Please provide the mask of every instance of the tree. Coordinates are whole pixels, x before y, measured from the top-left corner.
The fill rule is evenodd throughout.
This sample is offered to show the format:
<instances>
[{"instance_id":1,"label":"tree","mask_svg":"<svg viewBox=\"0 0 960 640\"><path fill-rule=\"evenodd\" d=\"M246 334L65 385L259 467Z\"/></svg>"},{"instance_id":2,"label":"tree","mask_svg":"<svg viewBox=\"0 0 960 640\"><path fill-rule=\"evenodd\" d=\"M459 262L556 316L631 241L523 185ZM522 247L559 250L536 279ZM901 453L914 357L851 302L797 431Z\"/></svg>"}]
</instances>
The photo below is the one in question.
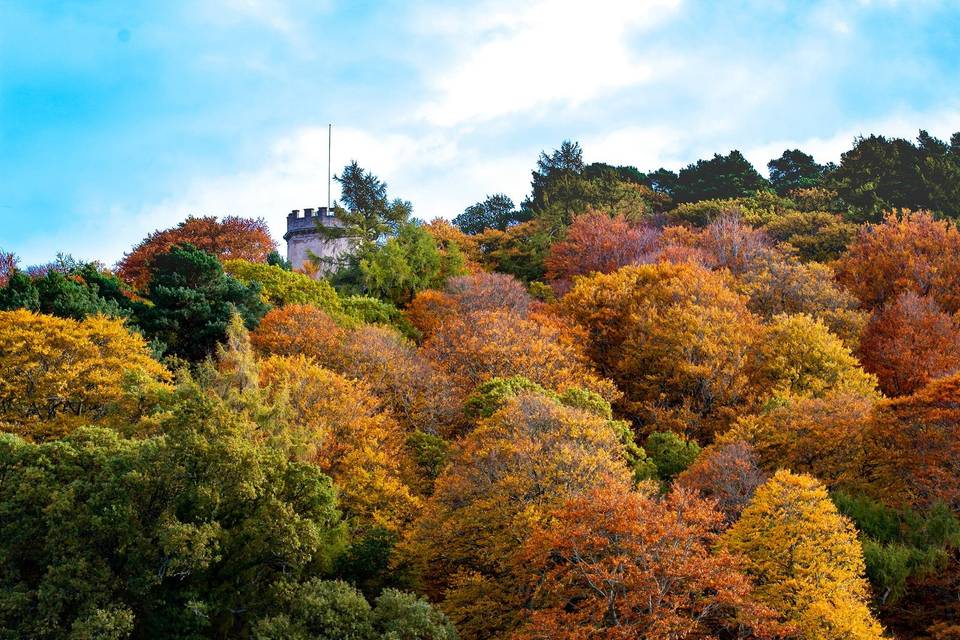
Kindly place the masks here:
<instances>
[{"instance_id":1,"label":"tree","mask_svg":"<svg viewBox=\"0 0 960 640\"><path fill-rule=\"evenodd\" d=\"M0 312L0 421L14 425L22 434L39 439L59 436L82 424L95 424L104 419L121 400L126 386L138 381L164 382L170 379L170 373L150 356L150 350L141 336L128 330L121 321L100 316L93 316L82 321L58 318L22 310Z\"/></svg>"},{"instance_id":2,"label":"tree","mask_svg":"<svg viewBox=\"0 0 960 640\"><path fill-rule=\"evenodd\" d=\"M960 311L960 232L951 222L935 220L930 213L905 211L886 215L880 224L863 226L848 252L837 264L837 277L867 308L876 309L909 289L921 296L931 296L948 314Z\"/></svg>"},{"instance_id":3,"label":"tree","mask_svg":"<svg viewBox=\"0 0 960 640\"><path fill-rule=\"evenodd\" d=\"M17 266L19 262L19 258L14 253L5 251L0 247L0 287L5 287L7 284L10 278L17 270Z\"/></svg>"},{"instance_id":4,"label":"tree","mask_svg":"<svg viewBox=\"0 0 960 640\"><path fill-rule=\"evenodd\" d=\"M284 613L259 620L253 628L254 640L286 640L291 639L336 640L457 640L457 634L445 616L421 598L392 589L385 590L376 600L376 605L372 609L361 593L345 582L314 579L307 582L283 585L275 591L283 605Z\"/></svg>"},{"instance_id":5,"label":"tree","mask_svg":"<svg viewBox=\"0 0 960 640\"><path fill-rule=\"evenodd\" d=\"M503 232L510 226L529 219L529 216L515 209L512 199L505 194L500 193L487 196L485 200L469 206L459 215L453 219L453 223L465 234L476 235L487 229L495 229Z\"/></svg>"},{"instance_id":6,"label":"tree","mask_svg":"<svg viewBox=\"0 0 960 640\"><path fill-rule=\"evenodd\" d=\"M728 526L737 520L743 510L751 500L757 488L766 481L766 475L759 469L757 456L752 446L741 440L714 444L703 450L693 463L678 475L674 482L675 487L694 492L706 499L714 501L717 509L724 515L724 524Z\"/></svg>"},{"instance_id":7,"label":"tree","mask_svg":"<svg viewBox=\"0 0 960 640\"><path fill-rule=\"evenodd\" d=\"M821 211L789 211L767 222L762 228L765 233L775 241L785 243L796 249L798 257L805 262L830 262L840 257L857 234L857 225L845 221L838 214Z\"/></svg>"},{"instance_id":8,"label":"tree","mask_svg":"<svg viewBox=\"0 0 960 640\"><path fill-rule=\"evenodd\" d=\"M803 263L793 258L782 256L772 256L739 276L737 289L749 298L748 305L751 310L768 321L781 314L806 314L822 322L851 349L859 347L861 335L869 317L867 313L859 309L859 303L850 293L836 283L833 270L827 266L814 263Z\"/></svg>"},{"instance_id":9,"label":"tree","mask_svg":"<svg viewBox=\"0 0 960 640\"><path fill-rule=\"evenodd\" d=\"M537 168L532 173L531 194L521 207L526 211L538 211L547 205L547 199L546 192L552 183L579 177L585 168L582 157L582 149L579 144L565 139L559 148L555 150L549 155L541 151L537 164Z\"/></svg>"},{"instance_id":10,"label":"tree","mask_svg":"<svg viewBox=\"0 0 960 640\"><path fill-rule=\"evenodd\" d=\"M794 189L819 187L823 180L826 168L816 163L813 157L797 149L785 150L779 158L771 160L767 165L769 172L770 182L779 195L784 195Z\"/></svg>"},{"instance_id":11,"label":"tree","mask_svg":"<svg viewBox=\"0 0 960 640\"><path fill-rule=\"evenodd\" d=\"M611 382L601 378L594 373L587 357L578 343L578 335L575 329L542 315L523 317L507 309L500 309L463 314L451 318L436 328L424 343L423 353L450 376L452 382L466 394L479 384L495 377L524 376L548 389L559 390L572 386L580 386L600 393L611 399L616 393Z\"/></svg>"},{"instance_id":12,"label":"tree","mask_svg":"<svg viewBox=\"0 0 960 640\"><path fill-rule=\"evenodd\" d=\"M311 465L291 462L278 450L254 444L249 437L252 425L192 384L178 390L171 409L161 417L158 436L126 440L111 430L83 428L61 440L37 445L8 434L0 435L0 469L5 480L0 487L0 511L17 517L0 519L0 562L4 578L0 626L13 637L64 639L82 637L126 638L245 638L253 621L277 611L273 600L266 596L278 582L307 580L328 570L343 541L331 480Z\"/></svg>"},{"instance_id":13,"label":"tree","mask_svg":"<svg viewBox=\"0 0 960 640\"><path fill-rule=\"evenodd\" d=\"M168 253L175 245L189 244L220 259L239 259L263 263L275 247L265 220L227 216L219 221L214 216L196 217L191 216L173 228L152 232L118 263L117 268L121 278L138 289L145 289L150 281L154 259L161 254Z\"/></svg>"},{"instance_id":14,"label":"tree","mask_svg":"<svg viewBox=\"0 0 960 640\"><path fill-rule=\"evenodd\" d=\"M846 393L864 395L874 394L877 382L874 376L863 371L857 359L838 337L830 333L823 323L805 314L776 316L764 329L756 350L755 384L774 397L821 397L833 393Z\"/></svg>"},{"instance_id":15,"label":"tree","mask_svg":"<svg viewBox=\"0 0 960 640\"><path fill-rule=\"evenodd\" d=\"M864 469L864 438L878 399L873 395L833 394L820 398L794 398L775 404L757 415L741 417L733 428L721 438L726 442L742 439L752 445L761 468L770 471L782 468L812 475L830 487L862 485Z\"/></svg>"},{"instance_id":16,"label":"tree","mask_svg":"<svg viewBox=\"0 0 960 640\"><path fill-rule=\"evenodd\" d=\"M335 207L334 215L341 222L340 226L318 226L321 232L331 237L359 239L361 249L366 249L398 233L401 227L407 223L412 212L411 203L399 199L389 200L387 194L387 184L383 182L372 173L361 168L355 160L344 167L339 176L333 177L341 186L340 204Z\"/></svg>"},{"instance_id":17,"label":"tree","mask_svg":"<svg viewBox=\"0 0 960 640\"><path fill-rule=\"evenodd\" d=\"M544 278L544 259L553 240L553 234L547 225L539 219L533 220L509 227L505 232L488 229L477 237L482 266L488 269L512 275L523 281L535 281Z\"/></svg>"},{"instance_id":18,"label":"tree","mask_svg":"<svg viewBox=\"0 0 960 640\"><path fill-rule=\"evenodd\" d=\"M267 393L267 401L273 404L281 402L287 405L281 433L265 434L269 440L281 444L294 458L315 464L336 483L342 493L341 505L346 519L360 532L379 526L396 533L410 518L419 504L400 479L403 456L403 437L398 426L364 382L348 379L317 364L303 355L293 356L272 356L259 364L260 383Z\"/></svg>"},{"instance_id":19,"label":"tree","mask_svg":"<svg viewBox=\"0 0 960 640\"><path fill-rule=\"evenodd\" d=\"M301 354L315 358L322 363L326 361L325 355L335 348L344 338L345 330L336 324L327 312L315 306L295 304L289 304L282 307L272 309L263 317L257 328L251 335L251 343L262 353L290 356Z\"/></svg>"},{"instance_id":20,"label":"tree","mask_svg":"<svg viewBox=\"0 0 960 640\"><path fill-rule=\"evenodd\" d=\"M356 292L388 300L397 305L407 304L419 290L439 287L447 277L461 275L464 271L464 258L452 245L445 256L441 254L432 236L420 226L408 224L400 227L397 235L388 239L383 246L371 247L369 251L361 249L357 254L359 261L359 280ZM334 279L342 285L347 285L348 281L340 274Z\"/></svg>"},{"instance_id":21,"label":"tree","mask_svg":"<svg viewBox=\"0 0 960 640\"><path fill-rule=\"evenodd\" d=\"M304 274L294 272L275 265L255 263L238 259L223 261L224 272L245 284L257 281L268 302L275 306L281 306L289 304L312 305L335 314L341 312L342 304L332 286L325 280L316 280Z\"/></svg>"},{"instance_id":22,"label":"tree","mask_svg":"<svg viewBox=\"0 0 960 640\"><path fill-rule=\"evenodd\" d=\"M652 227L633 225L621 216L611 217L603 213L592 212L577 216L568 230L564 239L551 245L550 252L545 261L547 279L555 282L555 286L563 292L570 288L573 276L586 275L594 272L609 273L629 264L637 264L653 251L659 235Z\"/></svg>"},{"instance_id":23,"label":"tree","mask_svg":"<svg viewBox=\"0 0 960 640\"><path fill-rule=\"evenodd\" d=\"M256 283L245 285L223 272L223 268L215 257L190 245L180 245L153 258L149 291L152 306L140 304L137 311L140 325L147 335L166 344L166 353L197 361L212 354L217 343L224 340L227 326L234 313L239 313L248 329L253 329L269 308L261 299L260 286Z\"/></svg>"},{"instance_id":24,"label":"tree","mask_svg":"<svg viewBox=\"0 0 960 640\"><path fill-rule=\"evenodd\" d=\"M541 395L527 393L511 399L490 417L485 419L461 441L454 456L436 482L435 490L410 538L405 543L406 552L419 569L428 593L443 597L443 607L464 639L503 637L518 625L529 574L518 575L511 557L536 524L547 519L552 509L573 492L587 490L607 477L622 483L629 483L629 473L621 461L619 438L605 418L581 409L566 406Z\"/></svg>"},{"instance_id":25,"label":"tree","mask_svg":"<svg viewBox=\"0 0 960 640\"><path fill-rule=\"evenodd\" d=\"M786 622L793 623L801 637L813 640L864 638L880 639L883 630L868 609L869 588L864 576L863 554L852 523L837 512L826 491L814 478L781 470L759 488L740 518L721 539L723 548L745 557L745 570L757 583L756 597L761 602L778 611Z\"/></svg>"},{"instance_id":26,"label":"tree","mask_svg":"<svg viewBox=\"0 0 960 640\"><path fill-rule=\"evenodd\" d=\"M916 145L908 140L873 135L855 140L854 147L842 155L840 165L831 177L830 184L844 201L851 205L861 219L877 221L885 211L897 208L929 209L955 218L960 212L956 204L960 195L956 180L960 172L960 153L925 132L921 131Z\"/></svg>"},{"instance_id":27,"label":"tree","mask_svg":"<svg viewBox=\"0 0 960 640\"><path fill-rule=\"evenodd\" d=\"M0 288L0 309L10 310L22 308L66 318L80 319L98 314L121 318L130 316L133 305L129 289L113 275L102 271L96 263L77 263L62 269L45 269L43 273L38 272L34 276L18 271L13 272L6 285Z\"/></svg>"},{"instance_id":28,"label":"tree","mask_svg":"<svg viewBox=\"0 0 960 640\"><path fill-rule=\"evenodd\" d=\"M676 433L655 431L648 436L644 444L644 449L651 459L656 467L659 478L664 482L668 482L691 465L699 455L701 450L698 444Z\"/></svg>"},{"instance_id":29,"label":"tree","mask_svg":"<svg viewBox=\"0 0 960 640\"><path fill-rule=\"evenodd\" d=\"M960 321L941 311L936 302L928 297L921 297L912 291L906 291L884 306L875 314L866 328L860 347L864 369L878 376L881 391L890 396L908 395L917 391L932 379L952 375L960 370Z\"/></svg>"},{"instance_id":30,"label":"tree","mask_svg":"<svg viewBox=\"0 0 960 640\"><path fill-rule=\"evenodd\" d=\"M942 501L954 509L960 508L960 412L956 400L960 391L960 374L934 380L914 394L886 401L880 405L865 431L864 438L869 473L867 479L874 494L892 503L923 508Z\"/></svg>"},{"instance_id":31,"label":"tree","mask_svg":"<svg viewBox=\"0 0 960 640\"><path fill-rule=\"evenodd\" d=\"M529 607L533 610L526 625L514 638L578 639L590 637L668 639L690 637L716 637L723 631L767 638L775 629L772 611L751 602L752 584L738 571L739 559L725 552L710 553L721 517L708 503L691 492L675 490L662 500L614 484L600 486L569 498L554 513L552 518L534 528L517 558L524 571L531 573L534 593Z\"/></svg>"},{"instance_id":32,"label":"tree","mask_svg":"<svg viewBox=\"0 0 960 640\"><path fill-rule=\"evenodd\" d=\"M679 202L693 202L715 198L732 198L749 196L760 190L766 189L770 184L755 169L739 150L733 150L726 157L716 153L710 160L700 160L680 170L677 176L677 183L675 189L675 199Z\"/></svg>"},{"instance_id":33,"label":"tree","mask_svg":"<svg viewBox=\"0 0 960 640\"><path fill-rule=\"evenodd\" d=\"M572 290L560 302L560 310L587 331L586 350L603 375L611 377L625 396L620 406L643 434L656 429L676 431L703 441L724 430L734 416L753 400L748 375L749 351L760 328L756 319L746 308L745 299L730 290L726 276L689 264L660 264L625 267L612 274L597 274L577 280Z\"/></svg>"}]
</instances>

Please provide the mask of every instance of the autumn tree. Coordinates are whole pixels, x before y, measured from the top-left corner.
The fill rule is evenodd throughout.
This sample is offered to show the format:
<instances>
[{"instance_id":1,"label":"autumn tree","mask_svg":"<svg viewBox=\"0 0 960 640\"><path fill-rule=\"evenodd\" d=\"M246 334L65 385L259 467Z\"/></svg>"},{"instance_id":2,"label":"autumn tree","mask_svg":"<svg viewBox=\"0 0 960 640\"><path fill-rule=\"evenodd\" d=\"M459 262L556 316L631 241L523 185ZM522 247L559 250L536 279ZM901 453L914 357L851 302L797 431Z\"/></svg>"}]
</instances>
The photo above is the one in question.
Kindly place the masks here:
<instances>
[{"instance_id":1,"label":"autumn tree","mask_svg":"<svg viewBox=\"0 0 960 640\"><path fill-rule=\"evenodd\" d=\"M674 485L679 488L695 492L707 499L715 501L716 507L724 517L724 525L729 525L736 521L753 496L757 488L765 482L767 476L759 469L756 451L752 446L741 439L729 442L716 443L704 449L693 463L677 476Z\"/></svg>"},{"instance_id":2,"label":"autumn tree","mask_svg":"<svg viewBox=\"0 0 960 640\"><path fill-rule=\"evenodd\" d=\"M788 211L765 224L762 229L773 241L786 243L796 250L797 256L804 261L830 262L840 257L857 234L857 225L844 221L841 215L824 211Z\"/></svg>"},{"instance_id":3,"label":"autumn tree","mask_svg":"<svg viewBox=\"0 0 960 640\"><path fill-rule=\"evenodd\" d=\"M12 424L23 434L36 439L56 437L80 425L98 423L121 401L126 386L141 381L163 382L170 379L170 373L151 357L149 348L141 336L128 330L121 321L100 316L93 316L82 321L58 318L22 310L0 312L0 421Z\"/></svg>"},{"instance_id":4,"label":"autumn tree","mask_svg":"<svg viewBox=\"0 0 960 640\"><path fill-rule=\"evenodd\" d=\"M263 263L275 247L265 220L227 216L218 221L215 216L195 217L191 216L173 228L152 232L118 263L118 275L138 289L145 289L150 280L152 263L157 256L180 244L190 244L222 260L237 259Z\"/></svg>"},{"instance_id":5,"label":"autumn tree","mask_svg":"<svg viewBox=\"0 0 960 640\"><path fill-rule=\"evenodd\" d=\"M524 572L530 572L534 591L528 608L532 610L524 627L512 637L535 639L576 639L590 637L669 639L688 637L713 637L724 632L765 638L776 630L773 611L752 602L752 584L739 570L739 559L725 551L710 553L722 516L706 501L687 490L675 489L662 499L610 483L570 497L545 522L536 526L516 558Z\"/></svg>"},{"instance_id":6,"label":"autumn tree","mask_svg":"<svg viewBox=\"0 0 960 640\"><path fill-rule=\"evenodd\" d=\"M740 518L722 538L722 548L745 557L745 570L757 582L756 598L780 613L784 621L793 623L801 637L811 640L866 638L879 639L884 631L868 609L869 587L864 577L864 560L853 523L839 514L823 486L810 476L798 475L781 470L760 487Z\"/></svg>"},{"instance_id":7,"label":"autumn tree","mask_svg":"<svg viewBox=\"0 0 960 640\"><path fill-rule=\"evenodd\" d=\"M289 304L282 307L272 309L263 317L257 328L251 335L252 344L262 353L290 356L301 354L317 358L321 362L325 361L324 356L332 350L343 340L345 330L335 323L328 313L317 307L309 305Z\"/></svg>"},{"instance_id":8,"label":"autumn tree","mask_svg":"<svg viewBox=\"0 0 960 640\"><path fill-rule=\"evenodd\" d=\"M936 302L929 297L921 297L912 291L906 291L877 311L866 328L860 347L861 358L865 369L877 375L881 389L889 396L908 395L918 390L932 379L946 376L960 371L960 321L940 310Z\"/></svg>"},{"instance_id":9,"label":"autumn tree","mask_svg":"<svg viewBox=\"0 0 960 640\"><path fill-rule=\"evenodd\" d=\"M782 256L762 261L757 267L740 275L736 286L738 291L747 296L749 308L768 321L780 314L807 314L822 322L852 350L859 346L862 332L870 315L859 309L859 302L848 292L835 282L833 270L827 266L814 263L802 263L792 257Z\"/></svg>"},{"instance_id":10,"label":"autumn tree","mask_svg":"<svg viewBox=\"0 0 960 640\"><path fill-rule=\"evenodd\" d=\"M361 530L379 526L395 531L411 518L417 502L400 480L404 438L398 426L363 382L349 379L322 367L303 355L293 356L271 356L259 364L260 383L267 392L267 401L286 405L282 432L264 435L271 441L279 443L296 459L313 463L333 479L342 492L341 504L345 515Z\"/></svg>"},{"instance_id":11,"label":"autumn tree","mask_svg":"<svg viewBox=\"0 0 960 640\"><path fill-rule=\"evenodd\" d=\"M690 264L660 264L622 268L613 274L599 274L579 279L560 304L560 310L587 330L587 351L604 375L611 376L625 396L622 407L641 429L650 430L653 425L707 440L717 430L722 430L750 399L752 392L748 376L749 352L760 326L746 307L745 299L730 290L725 276Z\"/></svg>"},{"instance_id":12,"label":"autumn tree","mask_svg":"<svg viewBox=\"0 0 960 640\"><path fill-rule=\"evenodd\" d=\"M611 398L616 394L611 382L597 376L579 343L577 333L547 317L523 317L505 308L459 315L438 326L424 344L423 353L450 375L453 382L465 392L494 377L525 376L547 388L557 390L572 386L581 386Z\"/></svg>"},{"instance_id":13,"label":"autumn tree","mask_svg":"<svg viewBox=\"0 0 960 640\"><path fill-rule=\"evenodd\" d=\"M555 282L555 286L564 291L568 289L574 276L596 272L609 273L627 265L639 263L644 257L653 252L659 235L653 228L629 223L622 215L612 217L602 212L588 212L576 217L563 240L553 243L545 262L547 279Z\"/></svg>"},{"instance_id":14,"label":"autumn tree","mask_svg":"<svg viewBox=\"0 0 960 640\"><path fill-rule=\"evenodd\" d=\"M487 269L510 274L524 281L535 281L542 280L545 272L544 261L554 238L548 226L538 218L509 227L506 231L493 230L489 229L476 237L481 264Z\"/></svg>"},{"instance_id":15,"label":"autumn tree","mask_svg":"<svg viewBox=\"0 0 960 640\"><path fill-rule=\"evenodd\" d=\"M722 437L725 442L741 439L752 444L761 468L770 471L782 468L815 476L830 488L860 483L864 464L864 436L878 398L872 395L845 394L841 393L818 398L794 398L777 403L759 414L741 417L731 431Z\"/></svg>"},{"instance_id":16,"label":"autumn tree","mask_svg":"<svg viewBox=\"0 0 960 640\"><path fill-rule=\"evenodd\" d=\"M553 508L574 491L588 490L605 477L627 484L630 475L619 458L620 440L605 418L537 394L520 394L482 422L460 442L457 452L437 481L436 488L405 548L419 568L428 592L442 599L442 607L466 640L506 636L519 622L529 575L518 575L510 557L536 524L548 517Z\"/></svg>"},{"instance_id":17,"label":"autumn tree","mask_svg":"<svg viewBox=\"0 0 960 640\"><path fill-rule=\"evenodd\" d=\"M0 287L5 287L7 284L10 278L16 270L19 263L19 259L14 253L5 251L0 247Z\"/></svg>"},{"instance_id":18,"label":"autumn tree","mask_svg":"<svg viewBox=\"0 0 960 640\"><path fill-rule=\"evenodd\" d=\"M875 394L876 378L862 370L857 359L838 337L832 334L823 323L804 314L776 316L763 330L756 349L755 385L773 396L821 397L833 393L847 393L865 395Z\"/></svg>"},{"instance_id":19,"label":"autumn tree","mask_svg":"<svg viewBox=\"0 0 960 640\"><path fill-rule=\"evenodd\" d=\"M869 474L867 478L875 494L895 503L924 507L941 500L956 510L960 505L960 409L956 403L960 393L960 374L932 381L912 395L889 400L880 405L874 418L867 427L864 437Z\"/></svg>"},{"instance_id":20,"label":"autumn tree","mask_svg":"<svg viewBox=\"0 0 960 640\"><path fill-rule=\"evenodd\" d=\"M952 222L934 219L928 212L905 212L886 214L882 223L864 226L850 245L848 253L839 260L837 267L837 277L867 308L876 309L905 291L912 291L921 296L929 296L939 304L945 312L954 313L960 310L960 232Z\"/></svg>"}]
</instances>

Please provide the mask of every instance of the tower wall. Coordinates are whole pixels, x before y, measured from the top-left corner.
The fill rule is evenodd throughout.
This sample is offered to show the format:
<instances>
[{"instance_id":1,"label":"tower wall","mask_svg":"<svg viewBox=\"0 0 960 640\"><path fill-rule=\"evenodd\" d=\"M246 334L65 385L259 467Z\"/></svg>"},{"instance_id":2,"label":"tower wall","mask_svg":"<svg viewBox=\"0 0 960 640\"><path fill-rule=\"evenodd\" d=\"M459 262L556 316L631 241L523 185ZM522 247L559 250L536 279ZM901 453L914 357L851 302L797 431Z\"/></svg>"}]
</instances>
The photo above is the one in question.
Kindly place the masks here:
<instances>
[{"instance_id":1,"label":"tower wall","mask_svg":"<svg viewBox=\"0 0 960 640\"><path fill-rule=\"evenodd\" d=\"M287 231L284 236L287 243L287 259L294 269L302 267L308 260L311 252L321 257L335 259L352 250L355 245L355 240L350 238L327 239L317 229L318 224L327 227L341 227L342 223L327 211L326 207L315 209L293 210L287 217ZM321 265L321 274L329 271L333 268L328 265Z\"/></svg>"}]
</instances>

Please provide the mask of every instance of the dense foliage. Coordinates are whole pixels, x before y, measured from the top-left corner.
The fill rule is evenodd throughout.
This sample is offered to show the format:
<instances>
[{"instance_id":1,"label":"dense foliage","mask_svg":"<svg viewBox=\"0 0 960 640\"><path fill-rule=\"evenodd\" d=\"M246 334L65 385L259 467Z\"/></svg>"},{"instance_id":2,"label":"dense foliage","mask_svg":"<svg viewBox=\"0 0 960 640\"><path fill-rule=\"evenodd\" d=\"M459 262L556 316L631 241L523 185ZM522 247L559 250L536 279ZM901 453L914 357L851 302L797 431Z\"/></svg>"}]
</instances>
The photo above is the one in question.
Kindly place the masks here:
<instances>
[{"instance_id":1,"label":"dense foliage","mask_svg":"<svg viewBox=\"0 0 960 640\"><path fill-rule=\"evenodd\" d=\"M917 141L863 137L834 166L793 148L769 162L765 178L736 149L669 171L588 162L576 141L539 155L528 195L518 206L501 192L427 225L373 173L352 162L338 176L342 196L326 234L350 240L342 257L293 269L279 256L262 220L192 218L140 242L115 268L59 254L50 264L23 267L14 254L0 250L0 638L199 638L411 640L588 638L873 640L883 637L953 640L960 636L960 211L960 133L947 144L921 132Z\"/></svg>"}]
</instances>

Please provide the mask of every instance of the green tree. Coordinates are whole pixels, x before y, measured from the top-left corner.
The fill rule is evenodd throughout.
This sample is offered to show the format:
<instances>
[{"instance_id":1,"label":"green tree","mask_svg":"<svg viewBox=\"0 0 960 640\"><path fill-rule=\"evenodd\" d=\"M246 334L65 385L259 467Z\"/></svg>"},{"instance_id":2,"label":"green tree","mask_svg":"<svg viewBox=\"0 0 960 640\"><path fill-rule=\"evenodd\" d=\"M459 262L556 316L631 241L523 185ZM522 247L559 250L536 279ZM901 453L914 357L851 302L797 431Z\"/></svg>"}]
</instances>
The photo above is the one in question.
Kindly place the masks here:
<instances>
[{"instance_id":1,"label":"green tree","mask_svg":"<svg viewBox=\"0 0 960 640\"><path fill-rule=\"evenodd\" d=\"M328 571L342 544L342 528L331 481L311 465L289 461L281 451L253 443L252 424L191 384L185 384L170 400L169 410L156 426L162 435L128 440L109 430L85 428L57 441L37 445L8 434L0 435L0 552L0 627L6 637L49 639L100 638L242 638L251 622L277 609L267 594L280 581L307 579Z\"/></svg>"},{"instance_id":2,"label":"green tree","mask_svg":"<svg viewBox=\"0 0 960 640\"><path fill-rule=\"evenodd\" d=\"M401 226L409 220L412 210L410 202L398 199L390 200L387 195L387 185L372 173L361 168L355 160L343 168L340 175L333 177L341 186L340 202L335 206L334 215L342 226L317 226L321 233L331 238L357 238L361 247L365 247L397 234Z\"/></svg>"},{"instance_id":3,"label":"green tree","mask_svg":"<svg viewBox=\"0 0 960 640\"><path fill-rule=\"evenodd\" d=\"M740 151L734 150L725 156L716 153L710 160L700 160L680 170L678 174L675 197L678 202L694 202L699 200L744 197L769 187L768 181L762 177Z\"/></svg>"},{"instance_id":4,"label":"green tree","mask_svg":"<svg viewBox=\"0 0 960 640\"><path fill-rule=\"evenodd\" d=\"M784 195L793 189L817 187L822 183L827 168L822 165L817 164L812 156L798 149L787 150L778 158L771 160L767 164L771 184L779 195Z\"/></svg>"},{"instance_id":5,"label":"green tree","mask_svg":"<svg viewBox=\"0 0 960 640\"><path fill-rule=\"evenodd\" d=\"M359 259L359 283L354 292L373 296L401 305L409 302L418 291L430 288L439 288L448 276L461 275L464 271L465 259L453 244L445 255L441 254L434 238L419 225L405 224L400 227L396 236L389 238L382 246L376 245L360 250L357 255ZM349 286L345 278L338 274L335 281L342 286Z\"/></svg>"},{"instance_id":6,"label":"green tree","mask_svg":"<svg viewBox=\"0 0 960 640\"><path fill-rule=\"evenodd\" d=\"M691 465L700 454L701 448L697 443L679 434L671 432L657 432L650 433L644 445L644 449L650 457L656 468L658 477L665 482L671 480Z\"/></svg>"},{"instance_id":7,"label":"green tree","mask_svg":"<svg viewBox=\"0 0 960 640\"><path fill-rule=\"evenodd\" d=\"M139 304L138 311L139 324L148 335L165 343L167 353L193 360L199 360L212 353L217 343L223 341L232 315L238 312L248 329L253 329L270 306L262 300L259 284L254 282L246 285L226 274L217 258L190 245L180 245L154 258L148 294L153 305Z\"/></svg>"},{"instance_id":8,"label":"green tree","mask_svg":"<svg viewBox=\"0 0 960 640\"><path fill-rule=\"evenodd\" d=\"M463 232L469 234L478 234L487 229L495 229L504 231L510 226L530 218L517 210L511 198L505 194L499 193L487 197L482 201L469 206L459 215L453 219L453 223Z\"/></svg>"}]
</instances>

